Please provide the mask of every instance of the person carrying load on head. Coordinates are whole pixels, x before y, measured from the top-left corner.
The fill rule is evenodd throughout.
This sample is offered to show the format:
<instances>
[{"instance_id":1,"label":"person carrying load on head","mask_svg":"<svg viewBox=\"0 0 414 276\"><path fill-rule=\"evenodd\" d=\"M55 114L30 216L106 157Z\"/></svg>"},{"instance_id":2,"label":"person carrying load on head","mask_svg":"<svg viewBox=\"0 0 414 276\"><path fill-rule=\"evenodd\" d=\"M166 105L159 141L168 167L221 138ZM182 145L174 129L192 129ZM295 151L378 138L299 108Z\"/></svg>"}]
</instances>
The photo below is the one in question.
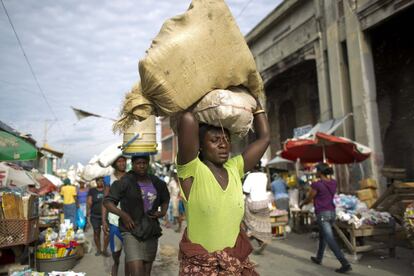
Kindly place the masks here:
<instances>
[{"instance_id":1,"label":"person carrying load on head","mask_svg":"<svg viewBox=\"0 0 414 276\"><path fill-rule=\"evenodd\" d=\"M241 227L244 211L244 203L241 179L246 172L251 170L259 162L270 142L270 134L268 121L265 112L257 101L257 109L253 111L254 117L254 128L258 138L246 148L242 154L230 158L231 143L229 130L199 123L191 112L184 112L178 120L178 140L177 169L187 220L187 227L181 240L179 256L180 262L180 275L192 275L196 272L200 275L225 274L240 275L244 273L251 275L257 275L248 257L252 250L249 239Z\"/></svg>"},{"instance_id":2,"label":"person carrying load on head","mask_svg":"<svg viewBox=\"0 0 414 276\"><path fill-rule=\"evenodd\" d=\"M119 216L107 211L103 205L102 208L102 227L105 234L109 236L109 243L112 254L113 262L111 275L115 276L118 275L118 270L123 244L122 234L121 233L118 226L119 224ZM110 165L114 168L114 172L110 175L105 177L105 186L104 193L106 197L109 193L111 185L118 185L116 181L121 179L125 175L126 171L126 157L120 156ZM129 275L128 267L129 266L125 265L125 275Z\"/></svg>"}]
</instances>

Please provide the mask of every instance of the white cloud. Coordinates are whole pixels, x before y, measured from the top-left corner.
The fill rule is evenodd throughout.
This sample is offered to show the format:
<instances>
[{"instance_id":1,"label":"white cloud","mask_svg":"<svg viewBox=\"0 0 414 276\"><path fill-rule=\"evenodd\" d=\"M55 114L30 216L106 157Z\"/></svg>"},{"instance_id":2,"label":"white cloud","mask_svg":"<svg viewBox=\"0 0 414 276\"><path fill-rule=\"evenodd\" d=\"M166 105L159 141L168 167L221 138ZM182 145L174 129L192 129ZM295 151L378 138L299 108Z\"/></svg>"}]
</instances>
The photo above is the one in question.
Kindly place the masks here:
<instances>
[{"instance_id":1,"label":"white cloud","mask_svg":"<svg viewBox=\"0 0 414 276\"><path fill-rule=\"evenodd\" d=\"M45 120L53 120L55 113L58 120L48 132L47 138L50 145L58 150L63 150L70 163L85 162L108 145L123 138L112 134L110 121L93 118L89 118L76 123L76 118L69 106L73 106L109 117L116 117L125 94L139 77L137 68L138 60L144 55L146 50L166 19L185 12L191 1L180 0L144 0L100 1L96 0L84 1L62 1L45 0L41 1L21 0L17 1L3 0L24 48L53 111L50 110L37 87L18 45L5 13L0 10L0 119L22 132L31 133L40 146L43 140ZM242 14L238 16L249 0L229 0L227 2L239 23L242 32L246 33L277 5L281 1L267 0L251 1Z\"/></svg>"}]
</instances>

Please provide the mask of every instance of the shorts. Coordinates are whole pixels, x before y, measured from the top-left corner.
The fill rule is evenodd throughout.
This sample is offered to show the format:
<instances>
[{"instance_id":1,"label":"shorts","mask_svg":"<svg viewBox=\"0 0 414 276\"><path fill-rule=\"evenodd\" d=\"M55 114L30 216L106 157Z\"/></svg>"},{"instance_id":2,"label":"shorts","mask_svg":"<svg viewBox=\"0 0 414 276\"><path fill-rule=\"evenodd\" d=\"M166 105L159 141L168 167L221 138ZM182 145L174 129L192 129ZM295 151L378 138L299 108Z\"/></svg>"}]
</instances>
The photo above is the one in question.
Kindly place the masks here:
<instances>
[{"instance_id":1,"label":"shorts","mask_svg":"<svg viewBox=\"0 0 414 276\"><path fill-rule=\"evenodd\" d=\"M284 210L288 211L289 209L289 198L280 198L275 200L276 202L276 208L279 210Z\"/></svg>"},{"instance_id":2,"label":"shorts","mask_svg":"<svg viewBox=\"0 0 414 276\"><path fill-rule=\"evenodd\" d=\"M153 262L156 256L158 245L158 239L153 239L147 240L142 242L137 240L130 232L122 232L124 250L126 262L129 262L139 260L149 262Z\"/></svg>"},{"instance_id":3,"label":"shorts","mask_svg":"<svg viewBox=\"0 0 414 276\"><path fill-rule=\"evenodd\" d=\"M102 223L102 219L101 217L97 218L99 217L92 217L91 215L90 219L91 225L92 223L92 227L95 233L96 232L97 232L101 230Z\"/></svg>"},{"instance_id":4,"label":"shorts","mask_svg":"<svg viewBox=\"0 0 414 276\"><path fill-rule=\"evenodd\" d=\"M118 227L114 225L110 224L109 225L109 236L110 248L112 253L118 252L123 249L122 248L123 244L123 240L122 235Z\"/></svg>"},{"instance_id":5,"label":"shorts","mask_svg":"<svg viewBox=\"0 0 414 276\"><path fill-rule=\"evenodd\" d=\"M180 216L185 214L185 209L184 204L182 200L180 200L178 205L179 213Z\"/></svg>"}]
</instances>

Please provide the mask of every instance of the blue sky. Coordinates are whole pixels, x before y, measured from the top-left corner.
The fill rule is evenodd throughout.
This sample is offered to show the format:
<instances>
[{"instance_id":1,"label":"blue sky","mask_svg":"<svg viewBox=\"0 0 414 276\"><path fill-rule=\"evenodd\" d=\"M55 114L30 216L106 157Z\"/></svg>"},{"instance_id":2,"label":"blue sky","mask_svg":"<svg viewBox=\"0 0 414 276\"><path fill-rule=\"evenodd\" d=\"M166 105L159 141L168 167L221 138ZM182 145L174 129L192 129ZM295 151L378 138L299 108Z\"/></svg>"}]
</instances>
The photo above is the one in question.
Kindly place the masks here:
<instances>
[{"instance_id":1,"label":"blue sky","mask_svg":"<svg viewBox=\"0 0 414 276\"><path fill-rule=\"evenodd\" d=\"M90 0L86 1L64 0L44 0L40 1L24 0L3 0L25 51L44 93L39 90L22 53L4 10L0 7L0 120L22 132L32 134L39 146L43 144L45 125L48 125L47 138L48 144L57 150L64 151L68 165L78 162L85 163L93 156L109 145L123 138L112 133L112 121L89 117L78 122L70 107L72 106L109 117L116 118L125 94L139 78L137 67L138 60L144 56L146 50L166 19L185 12L191 1L183 0L123 0L118 1ZM281 2L280 0L228 0L227 2L240 27L242 33L246 34Z\"/></svg>"}]
</instances>

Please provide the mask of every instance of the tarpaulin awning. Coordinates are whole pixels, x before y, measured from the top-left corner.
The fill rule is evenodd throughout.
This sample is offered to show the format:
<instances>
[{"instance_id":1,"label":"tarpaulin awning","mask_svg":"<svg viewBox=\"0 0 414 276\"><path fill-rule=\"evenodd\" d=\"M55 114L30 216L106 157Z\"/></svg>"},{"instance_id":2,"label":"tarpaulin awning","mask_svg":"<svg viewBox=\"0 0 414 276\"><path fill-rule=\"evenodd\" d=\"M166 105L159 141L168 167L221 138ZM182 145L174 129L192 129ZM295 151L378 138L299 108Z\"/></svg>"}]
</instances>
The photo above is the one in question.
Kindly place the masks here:
<instances>
[{"instance_id":1,"label":"tarpaulin awning","mask_svg":"<svg viewBox=\"0 0 414 276\"><path fill-rule=\"evenodd\" d=\"M23 139L19 137L9 133L5 131L0 131L0 161L18 161L16 160L22 161L33 160L37 159L38 151L36 147Z\"/></svg>"},{"instance_id":2,"label":"tarpaulin awning","mask_svg":"<svg viewBox=\"0 0 414 276\"><path fill-rule=\"evenodd\" d=\"M324 133L330 135L334 133L338 128L340 126L344 123L346 119L353 115L352 113L348 113L348 114L342 117L336 119L332 119L322 122L317 123L309 132L297 138L304 139L310 138L312 137L318 132Z\"/></svg>"},{"instance_id":3,"label":"tarpaulin awning","mask_svg":"<svg viewBox=\"0 0 414 276\"><path fill-rule=\"evenodd\" d=\"M39 183L41 188L37 189L36 193L40 195L44 195L51 192L56 191L57 189L56 185L54 185L51 181L41 174L39 173L33 173L33 174L35 178Z\"/></svg>"},{"instance_id":4,"label":"tarpaulin awning","mask_svg":"<svg viewBox=\"0 0 414 276\"><path fill-rule=\"evenodd\" d=\"M35 185L37 189L40 188L40 184L34 177L32 173L23 169L15 164L3 162L0 162L0 187L22 187L31 185Z\"/></svg>"}]
</instances>

